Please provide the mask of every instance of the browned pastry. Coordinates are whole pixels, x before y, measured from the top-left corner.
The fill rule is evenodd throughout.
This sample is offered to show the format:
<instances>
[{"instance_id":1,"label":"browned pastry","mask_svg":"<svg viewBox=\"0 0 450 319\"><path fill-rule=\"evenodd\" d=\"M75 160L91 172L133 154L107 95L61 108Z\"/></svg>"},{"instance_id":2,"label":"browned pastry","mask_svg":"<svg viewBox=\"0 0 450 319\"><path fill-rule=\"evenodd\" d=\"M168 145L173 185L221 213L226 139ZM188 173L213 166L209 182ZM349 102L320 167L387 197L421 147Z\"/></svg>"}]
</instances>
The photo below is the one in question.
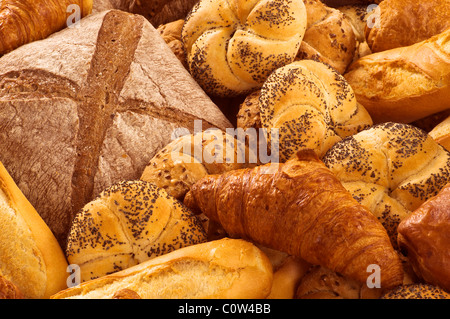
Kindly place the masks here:
<instances>
[{"instance_id":1,"label":"browned pastry","mask_svg":"<svg viewBox=\"0 0 450 319\"><path fill-rule=\"evenodd\" d=\"M0 2L0 56L24 44L34 41L43 39L54 33L68 26L71 14L76 11L70 10L69 5L77 5L81 11L79 13L81 18L91 13L92 7L92 0L65 0L61 1L55 0L4 0Z\"/></svg>"},{"instance_id":2,"label":"browned pastry","mask_svg":"<svg viewBox=\"0 0 450 319\"><path fill-rule=\"evenodd\" d=\"M182 33L182 41L185 47L190 72L204 90L209 94L214 96L229 97L247 94L261 86L269 74L276 69L293 61L302 41L306 26L306 10L302 0L219 0L215 1L205 0L200 0L194 7L187 17Z\"/></svg>"},{"instance_id":3,"label":"browned pastry","mask_svg":"<svg viewBox=\"0 0 450 319\"><path fill-rule=\"evenodd\" d=\"M10 281L5 278L4 276L0 275L0 300L3 299L23 299L24 297L19 288Z\"/></svg>"},{"instance_id":4,"label":"browned pastry","mask_svg":"<svg viewBox=\"0 0 450 319\"><path fill-rule=\"evenodd\" d=\"M118 291L113 295L112 299L141 299L139 295L134 291L130 289L125 288Z\"/></svg>"},{"instance_id":5,"label":"browned pastry","mask_svg":"<svg viewBox=\"0 0 450 319\"><path fill-rule=\"evenodd\" d=\"M405 251L412 266L415 272L420 278L426 282L443 288L450 292L450 205L450 182L435 196L430 198L409 216L401 222L398 228L398 240L400 249Z\"/></svg>"},{"instance_id":6,"label":"browned pastry","mask_svg":"<svg viewBox=\"0 0 450 319\"><path fill-rule=\"evenodd\" d=\"M184 24L184 19L181 19L159 26L157 30L159 31L162 37L167 44L175 55L180 61L186 69L188 68L185 51L183 45L181 41L181 34L182 28Z\"/></svg>"},{"instance_id":7,"label":"browned pastry","mask_svg":"<svg viewBox=\"0 0 450 319\"><path fill-rule=\"evenodd\" d=\"M305 34L297 55L296 60L311 59L323 62L328 64L335 68L339 73L343 74L348 66L354 59L356 44L356 38L350 22L346 19L344 14L336 9L328 7L319 0L304 0L307 14L307 24Z\"/></svg>"},{"instance_id":8,"label":"browned pastry","mask_svg":"<svg viewBox=\"0 0 450 319\"><path fill-rule=\"evenodd\" d=\"M450 153L444 149L424 131L408 124L394 123L389 122L374 126L335 144L322 159L327 166L337 176L344 186L359 202L365 206L375 215L388 231L393 245L397 248L397 228L400 222L429 198L437 194L450 180Z\"/></svg>"},{"instance_id":9,"label":"browned pastry","mask_svg":"<svg viewBox=\"0 0 450 319\"><path fill-rule=\"evenodd\" d=\"M67 28L44 40L27 44L0 58L0 158L26 196L46 222L64 247L72 218L86 204L106 188L119 181L139 179L145 167L156 152L171 141L172 134L179 126L194 132L194 120L200 120L204 129L215 127L225 129L231 125L228 120L182 66L156 30L144 17L117 10L111 10L85 17L79 28Z\"/></svg>"},{"instance_id":10,"label":"browned pastry","mask_svg":"<svg viewBox=\"0 0 450 319\"><path fill-rule=\"evenodd\" d=\"M350 65L345 77L354 91L358 102L366 108L375 123L391 121L396 122L409 123L447 109L450 93L450 29L431 38L413 45L389 50L364 56Z\"/></svg>"},{"instance_id":11,"label":"browned pastry","mask_svg":"<svg viewBox=\"0 0 450 319\"><path fill-rule=\"evenodd\" d=\"M262 127L259 108L259 104L260 90L256 90L248 95L240 105L239 110L237 116L237 127L245 129L252 128L258 129Z\"/></svg>"},{"instance_id":12,"label":"browned pastry","mask_svg":"<svg viewBox=\"0 0 450 319\"><path fill-rule=\"evenodd\" d=\"M312 266L300 281L296 290L295 297L297 299L378 299L382 293L381 289L375 288L369 288L365 283L361 283L345 277L322 266Z\"/></svg>"},{"instance_id":13,"label":"browned pastry","mask_svg":"<svg viewBox=\"0 0 450 319\"><path fill-rule=\"evenodd\" d=\"M23 297L29 299L45 299L67 287L66 280L68 276L66 270L68 265L63 252L56 239L48 227L18 187L1 162L0 163L0 293L7 297L19 296L18 289Z\"/></svg>"},{"instance_id":14,"label":"browned pastry","mask_svg":"<svg viewBox=\"0 0 450 319\"><path fill-rule=\"evenodd\" d=\"M429 133L429 134L432 138L446 149L450 151L450 114L449 116L439 123L434 127L432 129Z\"/></svg>"},{"instance_id":15,"label":"browned pastry","mask_svg":"<svg viewBox=\"0 0 450 319\"><path fill-rule=\"evenodd\" d=\"M111 299L125 289L131 290L142 299L259 299L266 298L270 292L273 275L271 263L266 255L252 243L242 240L225 238L220 240L212 241L178 249L122 271L86 282L53 295L51 299Z\"/></svg>"},{"instance_id":16,"label":"browned pastry","mask_svg":"<svg viewBox=\"0 0 450 319\"><path fill-rule=\"evenodd\" d=\"M66 255L70 264L77 264L80 268L82 282L96 278L119 271L180 248L206 241L206 234L198 219L183 205L165 191L148 182L142 181L126 181L115 184L106 189L94 200L87 204L74 218L67 242Z\"/></svg>"},{"instance_id":17,"label":"browned pastry","mask_svg":"<svg viewBox=\"0 0 450 319\"><path fill-rule=\"evenodd\" d=\"M450 299L450 294L444 290L438 287L432 285L419 283L415 284L402 285L395 288L385 293L380 299Z\"/></svg>"},{"instance_id":18,"label":"browned pastry","mask_svg":"<svg viewBox=\"0 0 450 319\"><path fill-rule=\"evenodd\" d=\"M343 76L331 67L323 63L311 60L300 60L292 63L278 69L269 76L260 90L259 107L262 126L269 131L273 129L278 131L279 151L279 160L283 162L294 156L299 149L313 149L321 157L337 142L346 137L356 133L372 125L372 119L365 109L357 102L351 88Z\"/></svg>"},{"instance_id":19,"label":"browned pastry","mask_svg":"<svg viewBox=\"0 0 450 319\"><path fill-rule=\"evenodd\" d=\"M283 164L265 164L252 169L243 169L205 177L192 186L184 201L188 207L199 207L204 214L221 224L229 236L245 238L266 247L282 251L301 258L314 265L321 265L363 283L366 282L368 265L376 264L381 268L381 288L390 288L402 283L403 273L401 262L390 242L386 231L383 227L367 208L359 204L343 186L335 176L317 157L316 153L311 150L299 151L297 156Z\"/></svg>"},{"instance_id":20,"label":"browned pastry","mask_svg":"<svg viewBox=\"0 0 450 319\"><path fill-rule=\"evenodd\" d=\"M372 28L369 24L366 30L366 39L373 53L411 45L425 40L444 31L450 27L450 0L432 0L422 1L400 0L385 0L379 6L376 19L380 22Z\"/></svg>"}]
</instances>

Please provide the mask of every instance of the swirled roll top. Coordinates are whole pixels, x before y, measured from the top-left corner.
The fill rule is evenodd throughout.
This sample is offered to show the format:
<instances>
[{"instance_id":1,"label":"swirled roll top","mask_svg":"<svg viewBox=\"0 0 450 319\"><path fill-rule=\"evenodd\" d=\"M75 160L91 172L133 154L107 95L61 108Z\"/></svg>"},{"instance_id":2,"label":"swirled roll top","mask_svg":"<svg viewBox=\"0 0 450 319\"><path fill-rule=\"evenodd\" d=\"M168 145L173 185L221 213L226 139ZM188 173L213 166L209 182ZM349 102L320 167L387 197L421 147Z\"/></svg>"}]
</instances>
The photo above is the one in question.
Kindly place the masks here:
<instances>
[{"instance_id":1,"label":"swirled roll top","mask_svg":"<svg viewBox=\"0 0 450 319\"><path fill-rule=\"evenodd\" d=\"M262 126L268 129L278 128L279 136L280 158L283 162L295 155L297 151L308 148L315 150L319 157L323 156L328 149L341 139L356 133L371 125L372 121L369 115L363 107L358 104L351 88L343 77L333 68L323 63L310 60L303 60L294 62L279 69L272 73L262 87L259 102Z\"/></svg>"},{"instance_id":2,"label":"swirled roll top","mask_svg":"<svg viewBox=\"0 0 450 319\"><path fill-rule=\"evenodd\" d=\"M182 39L185 46L190 71L192 75L207 93L219 96L230 96L244 94L261 86L269 74L276 69L293 61L297 53L306 29L306 10L302 0L233 0L229 1L221 0L214 1L208 0L201 0L194 7L188 15L182 33Z\"/></svg>"}]
</instances>

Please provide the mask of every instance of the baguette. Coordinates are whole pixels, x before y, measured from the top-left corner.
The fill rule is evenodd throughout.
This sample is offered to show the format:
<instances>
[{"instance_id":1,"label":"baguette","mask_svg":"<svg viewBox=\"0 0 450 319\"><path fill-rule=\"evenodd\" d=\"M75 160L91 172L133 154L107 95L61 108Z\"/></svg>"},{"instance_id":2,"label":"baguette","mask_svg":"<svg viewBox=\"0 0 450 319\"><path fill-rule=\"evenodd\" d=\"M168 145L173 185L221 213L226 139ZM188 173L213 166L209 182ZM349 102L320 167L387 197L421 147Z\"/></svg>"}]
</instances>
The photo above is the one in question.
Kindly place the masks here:
<instances>
[{"instance_id":1,"label":"baguette","mask_svg":"<svg viewBox=\"0 0 450 319\"><path fill-rule=\"evenodd\" d=\"M65 288L68 275L66 271L68 265L62 250L53 234L39 215L17 186L1 162L0 165L0 276L13 284L24 298L35 299L45 299ZM12 285L6 285L9 289Z\"/></svg>"},{"instance_id":2,"label":"baguette","mask_svg":"<svg viewBox=\"0 0 450 319\"><path fill-rule=\"evenodd\" d=\"M132 294L135 298L148 299L242 299L246 298L258 299L267 297L271 289L273 273L271 264L267 256L259 249L251 243L243 240L225 238L183 248L182 248L119 272L86 282L53 295L51 299L112 299L125 289L128 296Z\"/></svg>"},{"instance_id":3,"label":"baguette","mask_svg":"<svg viewBox=\"0 0 450 319\"><path fill-rule=\"evenodd\" d=\"M449 108L450 84L450 28L434 37L410 46L393 49L365 56L350 65L345 77L355 93L357 101L367 109L375 123L392 121L393 122L409 123Z\"/></svg>"}]
</instances>

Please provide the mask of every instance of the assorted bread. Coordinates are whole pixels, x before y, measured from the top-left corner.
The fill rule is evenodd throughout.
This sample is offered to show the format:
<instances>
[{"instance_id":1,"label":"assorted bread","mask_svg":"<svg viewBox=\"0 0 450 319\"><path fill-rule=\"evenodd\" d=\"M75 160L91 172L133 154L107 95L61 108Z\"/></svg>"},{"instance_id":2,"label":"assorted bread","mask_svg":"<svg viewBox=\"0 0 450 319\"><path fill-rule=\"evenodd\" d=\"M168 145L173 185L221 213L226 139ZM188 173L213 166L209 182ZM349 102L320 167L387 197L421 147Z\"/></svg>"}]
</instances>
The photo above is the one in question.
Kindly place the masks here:
<instances>
[{"instance_id":1,"label":"assorted bread","mask_svg":"<svg viewBox=\"0 0 450 319\"><path fill-rule=\"evenodd\" d=\"M450 208L447 204L450 190L449 114L450 110L450 2L433 0L422 2L403 0L182 0L126 1L119 0L43 1L9 0L0 3L0 299L218 299L448 299L450 291L449 254Z\"/></svg>"}]
</instances>

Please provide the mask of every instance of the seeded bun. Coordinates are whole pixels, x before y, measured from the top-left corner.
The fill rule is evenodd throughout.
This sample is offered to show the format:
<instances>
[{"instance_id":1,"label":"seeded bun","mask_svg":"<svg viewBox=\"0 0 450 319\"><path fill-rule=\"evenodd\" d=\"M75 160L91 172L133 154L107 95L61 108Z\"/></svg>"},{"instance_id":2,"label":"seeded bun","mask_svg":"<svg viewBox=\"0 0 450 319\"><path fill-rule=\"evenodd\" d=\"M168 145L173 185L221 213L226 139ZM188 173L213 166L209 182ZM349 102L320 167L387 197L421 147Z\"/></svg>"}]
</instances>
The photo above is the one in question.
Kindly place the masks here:
<instances>
[{"instance_id":1,"label":"seeded bun","mask_svg":"<svg viewBox=\"0 0 450 319\"><path fill-rule=\"evenodd\" d=\"M418 283L416 284L411 284L398 286L398 287L385 293L380 299L450 299L450 294L442 289L433 285Z\"/></svg>"},{"instance_id":2,"label":"seeded bun","mask_svg":"<svg viewBox=\"0 0 450 319\"><path fill-rule=\"evenodd\" d=\"M182 200L187 192L194 183L201 178L209 174L217 174L236 169L251 167L258 159L253 156L249 157L250 151L245 145L235 137L219 129L210 129L193 134L188 134L177 138L163 148L153 157L145 168L140 179L154 184L161 188L165 189L167 193L176 198Z\"/></svg>"},{"instance_id":3,"label":"seeded bun","mask_svg":"<svg viewBox=\"0 0 450 319\"><path fill-rule=\"evenodd\" d=\"M388 122L369 128L343 140L332 147L323 158L324 163L341 181L346 189L352 193L353 197L368 208L380 221L384 225L390 236L393 246L397 248L397 227L400 222L429 198L437 194L450 180L450 153L430 137L425 131L408 124Z\"/></svg>"},{"instance_id":4,"label":"seeded bun","mask_svg":"<svg viewBox=\"0 0 450 319\"><path fill-rule=\"evenodd\" d=\"M191 74L208 94L215 96L229 97L239 95L247 94L252 90L261 86L269 74L276 69L293 61L296 55L306 29L306 10L302 0L285 1L281 0L219 0L215 1L205 0L200 0L188 15L182 31L182 38L187 54L187 58Z\"/></svg>"},{"instance_id":5,"label":"seeded bun","mask_svg":"<svg viewBox=\"0 0 450 319\"><path fill-rule=\"evenodd\" d=\"M155 257L183 247L206 241L206 235L199 221L185 206L161 189L150 183L143 181L126 181L115 184L106 189L94 200L88 203L75 217L69 234L66 254L70 264L77 264L80 268L82 282L108 274L116 272Z\"/></svg>"},{"instance_id":6,"label":"seeded bun","mask_svg":"<svg viewBox=\"0 0 450 319\"><path fill-rule=\"evenodd\" d=\"M357 103L351 88L343 77L333 68L323 63L310 60L303 60L294 62L279 69L272 73L262 87L259 102L262 126L268 130L275 128L279 128L279 147L280 161L285 161L295 155L299 150L308 148L314 150L320 158L328 149L343 138L356 133L372 125L371 118L362 106Z\"/></svg>"}]
</instances>

